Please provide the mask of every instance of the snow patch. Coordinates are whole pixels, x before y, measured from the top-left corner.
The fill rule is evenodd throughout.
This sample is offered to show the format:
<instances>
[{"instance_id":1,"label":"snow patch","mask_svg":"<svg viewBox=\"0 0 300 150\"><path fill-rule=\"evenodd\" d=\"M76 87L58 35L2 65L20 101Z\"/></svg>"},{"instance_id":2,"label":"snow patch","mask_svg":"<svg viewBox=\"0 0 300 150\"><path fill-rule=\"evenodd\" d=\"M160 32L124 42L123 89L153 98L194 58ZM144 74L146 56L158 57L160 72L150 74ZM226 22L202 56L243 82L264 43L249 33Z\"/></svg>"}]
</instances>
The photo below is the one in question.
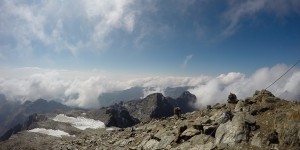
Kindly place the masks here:
<instances>
[{"instance_id":1,"label":"snow patch","mask_svg":"<svg viewBox=\"0 0 300 150\"><path fill-rule=\"evenodd\" d=\"M102 122L98 120L90 119L82 117L76 117L78 118L70 117L69 117L63 114L60 114L53 118L54 121L67 123L71 123L72 125L73 126L81 130L84 130L88 128L96 129L99 128L105 128L105 124Z\"/></svg>"},{"instance_id":2,"label":"snow patch","mask_svg":"<svg viewBox=\"0 0 300 150\"><path fill-rule=\"evenodd\" d=\"M31 130L28 130L28 132L32 132L46 134L52 136L59 137L61 138L63 136L70 136L75 137L75 135L71 135L68 133L60 130L56 130L41 128L35 128Z\"/></svg>"}]
</instances>

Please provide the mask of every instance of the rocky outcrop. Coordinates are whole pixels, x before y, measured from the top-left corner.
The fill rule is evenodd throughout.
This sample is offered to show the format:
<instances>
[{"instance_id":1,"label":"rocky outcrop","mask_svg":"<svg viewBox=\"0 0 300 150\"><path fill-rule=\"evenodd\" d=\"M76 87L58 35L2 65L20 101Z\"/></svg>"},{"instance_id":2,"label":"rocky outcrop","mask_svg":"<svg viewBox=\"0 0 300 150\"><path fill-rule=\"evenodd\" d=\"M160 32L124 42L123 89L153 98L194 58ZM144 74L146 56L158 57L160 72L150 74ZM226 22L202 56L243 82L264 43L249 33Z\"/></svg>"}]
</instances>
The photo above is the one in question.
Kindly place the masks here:
<instances>
[{"instance_id":1,"label":"rocky outcrop","mask_svg":"<svg viewBox=\"0 0 300 150\"><path fill-rule=\"evenodd\" d=\"M230 103L236 104L238 101L237 96L235 94L231 93L230 93L228 97L228 98L227 102Z\"/></svg>"},{"instance_id":2,"label":"rocky outcrop","mask_svg":"<svg viewBox=\"0 0 300 150\"><path fill-rule=\"evenodd\" d=\"M124 128L132 126L140 122L139 121L139 120L130 115L130 114L125 107L122 106L122 104L115 104L114 106L98 109L100 110L91 111L87 113L87 117L102 121L108 127L114 126L115 127Z\"/></svg>"},{"instance_id":3,"label":"rocky outcrop","mask_svg":"<svg viewBox=\"0 0 300 150\"><path fill-rule=\"evenodd\" d=\"M141 100L137 100L131 101L124 103L124 107L128 110L130 114L136 118L138 118L141 122L145 122L149 121L153 118L155 118L168 117L173 115L173 106L169 103L167 98L165 97L160 93L155 93L149 95L145 98Z\"/></svg>"},{"instance_id":4,"label":"rocky outcrop","mask_svg":"<svg viewBox=\"0 0 300 150\"><path fill-rule=\"evenodd\" d=\"M196 110L195 107L193 107L196 101L197 100L195 95L192 94L188 91L183 92L177 99L168 98L168 102L174 106L172 107L178 107L180 108L182 113L192 112L192 111Z\"/></svg>"}]
</instances>

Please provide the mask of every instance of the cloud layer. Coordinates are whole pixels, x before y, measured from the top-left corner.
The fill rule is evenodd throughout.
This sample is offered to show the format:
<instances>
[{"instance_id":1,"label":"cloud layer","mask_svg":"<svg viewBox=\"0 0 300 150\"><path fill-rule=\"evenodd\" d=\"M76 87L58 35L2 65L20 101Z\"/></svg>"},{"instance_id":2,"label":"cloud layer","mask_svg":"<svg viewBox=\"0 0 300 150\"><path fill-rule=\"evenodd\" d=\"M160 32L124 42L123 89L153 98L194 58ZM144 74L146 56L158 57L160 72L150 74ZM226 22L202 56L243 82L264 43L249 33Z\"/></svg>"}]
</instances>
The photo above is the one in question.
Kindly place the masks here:
<instances>
[{"instance_id":1,"label":"cloud layer","mask_svg":"<svg viewBox=\"0 0 300 150\"><path fill-rule=\"evenodd\" d=\"M279 77L284 72L288 69L288 66L282 64L267 68L268 67L259 69L250 76L237 72L232 72L220 75L216 77L210 76L186 77L174 77L170 76L166 77L147 77L131 79L127 79L119 77L107 75L102 75L106 73L96 72L84 72L86 73L64 70L50 70L38 68L3 69L5 73L0 78L0 92L6 95L9 100L19 100L17 101L34 100L40 98L49 99L47 100L55 99L59 100L63 103L72 106L77 106L87 108L99 108L101 105L97 99L100 94L105 92L109 92L117 90L121 90L136 86L146 87L147 88L152 87L152 90L145 90L145 96L153 92L161 92L167 87L190 86L194 86L189 91L197 96L197 107L205 106L208 104L213 104L217 102L225 102L229 93L232 92L237 94L238 98L244 98L252 95L256 90L260 90L265 88ZM300 80L300 72L299 68L295 68L275 84L268 89L277 96L291 100L299 100Z\"/></svg>"}]
</instances>

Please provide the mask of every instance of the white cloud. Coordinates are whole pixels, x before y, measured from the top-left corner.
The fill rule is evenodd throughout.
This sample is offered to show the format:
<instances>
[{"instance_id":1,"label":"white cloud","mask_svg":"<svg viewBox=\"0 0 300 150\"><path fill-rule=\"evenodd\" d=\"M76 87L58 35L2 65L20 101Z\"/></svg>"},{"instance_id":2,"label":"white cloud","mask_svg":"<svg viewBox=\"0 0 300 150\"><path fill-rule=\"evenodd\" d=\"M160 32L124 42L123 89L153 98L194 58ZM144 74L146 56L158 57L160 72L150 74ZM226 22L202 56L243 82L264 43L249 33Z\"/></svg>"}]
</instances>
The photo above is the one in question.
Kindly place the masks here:
<instances>
[{"instance_id":1,"label":"white cloud","mask_svg":"<svg viewBox=\"0 0 300 150\"><path fill-rule=\"evenodd\" d=\"M250 17L254 15L263 9L267 1L268 0L249 0L241 2L239 1L231 1L231 6L230 6L228 11L226 12L225 13L224 17L228 22L228 24L222 34L226 36L228 36L232 34L239 28L239 24L241 20L242 19L246 17Z\"/></svg>"},{"instance_id":2,"label":"white cloud","mask_svg":"<svg viewBox=\"0 0 300 150\"><path fill-rule=\"evenodd\" d=\"M257 70L256 72L249 76L238 72L231 72L226 74L222 74L216 77L210 76L186 77L175 77L171 76L161 77L148 77L129 79L116 76L100 71L83 71L54 70L37 68L26 68L10 69L0 68L3 72L0 77L0 93L4 93L9 100L17 100L21 101L28 100L34 100L40 98L49 99L61 99L63 103L73 106L77 106L87 108L97 108L101 106L98 100L98 96L102 93L126 89L136 86L146 87L145 96L153 92L162 92L167 87L190 86L195 88L188 90L192 93L196 95L198 100L197 105L198 107L216 103L217 102L225 102L229 93L232 92L237 94L238 98L244 98L252 95L256 90L260 90L265 88L279 77L283 73L289 68L285 65L277 65L270 68L262 68ZM268 89L277 96L291 100L299 100L300 78L300 72L299 68L295 68L275 84Z\"/></svg>"},{"instance_id":3,"label":"white cloud","mask_svg":"<svg viewBox=\"0 0 300 150\"><path fill-rule=\"evenodd\" d=\"M182 67L186 67L189 61L192 59L193 55L191 54L187 56L186 57L182 64L181 65Z\"/></svg>"},{"instance_id":4,"label":"white cloud","mask_svg":"<svg viewBox=\"0 0 300 150\"><path fill-rule=\"evenodd\" d=\"M117 30L122 30L129 33L133 32L136 22L136 14L132 6L135 0L91 0L87 1L83 0L65 1L36 1L31 3L23 0L17 2L15 1L3 0L0 7L1 11L0 20L1 20L0 31L0 37L9 38L11 41L7 44L11 45L18 54L32 53L32 51L36 51L39 44L43 47L47 47L49 50L53 49L57 51L67 50L74 55L78 55L82 50L90 48L96 51L103 51L105 46L109 43L111 33Z\"/></svg>"},{"instance_id":5,"label":"white cloud","mask_svg":"<svg viewBox=\"0 0 300 150\"><path fill-rule=\"evenodd\" d=\"M226 24L225 28L222 33L223 36L229 36L233 34L243 25L241 25L242 20L251 19L255 21L257 13L263 13L261 12L269 13L278 17L283 18L290 14L291 13L296 13L300 16L300 2L297 0L247 0L243 1L237 0L230 0L228 9L223 15L223 19L225 20Z\"/></svg>"},{"instance_id":6,"label":"white cloud","mask_svg":"<svg viewBox=\"0 0 300 150\"><path fill-rule=\"evenodd\" d=\"M217 102L225 102L229 93L232 92L237 94L238 98L242 99L251 96L256 90L260 90L264 89L273 82L285 72L289 67L285 65L277 65L271 68L263 68L259 69L253 74L249 77L247 77L243 74L239 73L231 73L225 74L211 80L204 85L193 88L190 92L194 93L197 97L198 101L197 106L205 106L209 104L213 104ZM300 70L295 68L294 70L290 72L275 84L267 90L269 90L277 96L279 96L283 93L288 92L289 94L282 97L291 100L299 100L299 96L298 92L300 88L299 77ZM294 84L289 85L288 81L293 80Z\"/></svg>"}]
</instances>

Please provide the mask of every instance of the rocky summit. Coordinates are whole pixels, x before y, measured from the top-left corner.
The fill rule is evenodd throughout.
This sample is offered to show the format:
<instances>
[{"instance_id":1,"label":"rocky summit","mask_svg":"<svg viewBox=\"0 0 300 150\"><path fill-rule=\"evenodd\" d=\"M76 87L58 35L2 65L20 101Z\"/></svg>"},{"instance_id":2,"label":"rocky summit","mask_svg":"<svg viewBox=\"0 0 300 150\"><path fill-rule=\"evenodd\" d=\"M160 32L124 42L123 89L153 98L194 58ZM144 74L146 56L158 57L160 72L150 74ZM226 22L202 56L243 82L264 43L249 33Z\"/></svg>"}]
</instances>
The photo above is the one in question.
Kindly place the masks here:
<instances>
[{"instance_id":1,"label":"rocky summit","mask_svg":"<svg viewBox=\"0 0 300 150\"><path fill-rule=\"evenodd\" d=\"M67 150L96 149L100 150L105 149L128 150L156 149L191 150L227 150L244 149L255 150L260 149L299 150L300 146L300 106L299 102L292 102L275 97L272 93L266 90L256 91L253 96L243 99L239 99L234 96L229 96L229 102L222 104L216 104L206 108L208 109L190 111L192 108L183 108L190 106L179 104L182 103L186 104L195 101L195 97L189 93L185 93L177 99L170 99L158 93L150 95L144 99L137 101L131 101L124 103L117 104L111 107L107 107L92 111L69 111L64 113L68 116L80 117L84 116L100 120L107 120L105 128L88 128L84 130L80 130L76 128L69 123L60 123L52 119L53 114L44 115L49 119L39 119L27 127L27 129L12 136L7 140L0 143L0 149L58 149ZM58 137L34 132L27 131L34 128L58 129L68 133L67 135ZM173 112L174 107L182 107L182 113L180 117L174 117Z\"/></svg>"}]
</instances>

